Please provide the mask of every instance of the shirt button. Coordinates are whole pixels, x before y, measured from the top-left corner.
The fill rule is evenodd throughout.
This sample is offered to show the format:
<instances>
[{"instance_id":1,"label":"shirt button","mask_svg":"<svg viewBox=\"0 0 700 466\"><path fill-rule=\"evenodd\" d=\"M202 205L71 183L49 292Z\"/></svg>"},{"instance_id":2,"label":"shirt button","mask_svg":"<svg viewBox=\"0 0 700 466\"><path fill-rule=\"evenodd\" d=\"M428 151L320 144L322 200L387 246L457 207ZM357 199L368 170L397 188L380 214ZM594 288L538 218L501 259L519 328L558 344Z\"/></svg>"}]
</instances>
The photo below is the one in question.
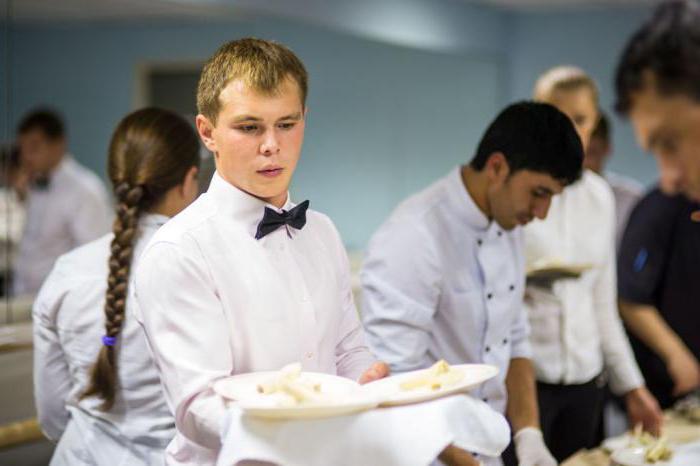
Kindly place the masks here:
<instances>
[{"instance_id":1,"label":"shirt button","mask_svg":"<svg viewBox=\"0 0 700 466\"><path fill-rule=\"evenodd\" d=\"M508 342L508 340L509 339L505 338L503 340L503 345L506 345Z\"/></svg>"},{"instance_id":2,"label":"shirt button","mask_svg":"<svg viewBox=\"0 0 700 466\"><path fill-rule=\"evenodd\" d=\"M489 398L485 397L481 399L483 400L482 401L486 403L488 403L488 399Z\"/></svg>"},{"instance_id":3,"label":"shirt button","mask_svg":"<svg viewBox=\"0 0 700 466\"><path fill-rule=\"evenodd\" d=\"M477 242L478 246L481 246L483 242L481 239L478 239Z\"/></svg>"},{"instance_id":4,"label":"shirt button","mask_svg":"<svg viewBox=\"0 0 700 466\"><path fill-rule=\"evenodd\" d=\"M500 238L501 237L503 233L502 231L498 231L497 234Z\"/></svg>"},{"instance_id":5,"label":"shirt button","mask_svg":"<svg viewBox=\"0 0 700 466\"><path fill-rule=\"evenodd\" d=\"M490 347L488 346L485 347L485 352L488 352L486 353L490 352Z\"/></svg>"},{"instance_id":6,"label":"shirt button","mask_svg":"<svg viewBox=\"0 0 700 466\"><path fill-rule=\"evenodd\" d=\"M488 293L487 295L487 299L490 299L488 300L492 299L493 295L492 293Z\"/></svg>"},{"instance_id":7,"label":"shirt button","mask_svg":"<svg viewBox=\"0 0 700 466\"><path fill-rule=\"evenodd\" d=\"M512 283L509 287L510 292L511 291L514 291L515 289L515 287Z\"/></svg>"},{"instance_id":8,"label":"shirt button","mask_svg":"<svg viewBox=\"0 0 700 466\"><path fill-rule=\"evenodd\" d=\"M307 359L311 359L313 357L313 353L311 352L307 352L305 356L306 356Z\"/></svg>"}]
</instances>

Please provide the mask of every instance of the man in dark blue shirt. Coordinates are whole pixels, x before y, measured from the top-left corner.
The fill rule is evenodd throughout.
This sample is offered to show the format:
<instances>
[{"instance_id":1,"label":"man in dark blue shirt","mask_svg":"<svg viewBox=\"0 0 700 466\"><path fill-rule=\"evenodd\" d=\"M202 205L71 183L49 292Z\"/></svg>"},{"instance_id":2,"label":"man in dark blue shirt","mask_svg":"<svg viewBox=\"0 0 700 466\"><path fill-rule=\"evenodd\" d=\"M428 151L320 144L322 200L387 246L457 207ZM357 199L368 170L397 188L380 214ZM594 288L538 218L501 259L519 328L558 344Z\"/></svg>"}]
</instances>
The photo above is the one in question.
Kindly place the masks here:
<instances>
[{"instance_id":1,"label":"man in dark blue shirt","mask_svg":"<svg viewBox=\"0 0 700 466\"><path fill-rule=\"evenodd\" d=\"M700 248L700 224L691 220L691 213L700 209L700 204L689 200L683 196L668 196L655 189L645 196L632 212L620 247L618 265L618 291L621 313L629 332L636 357L648 386L663 408L669 407L678 398L700 387Z\"/></svg>"}]
</instances>

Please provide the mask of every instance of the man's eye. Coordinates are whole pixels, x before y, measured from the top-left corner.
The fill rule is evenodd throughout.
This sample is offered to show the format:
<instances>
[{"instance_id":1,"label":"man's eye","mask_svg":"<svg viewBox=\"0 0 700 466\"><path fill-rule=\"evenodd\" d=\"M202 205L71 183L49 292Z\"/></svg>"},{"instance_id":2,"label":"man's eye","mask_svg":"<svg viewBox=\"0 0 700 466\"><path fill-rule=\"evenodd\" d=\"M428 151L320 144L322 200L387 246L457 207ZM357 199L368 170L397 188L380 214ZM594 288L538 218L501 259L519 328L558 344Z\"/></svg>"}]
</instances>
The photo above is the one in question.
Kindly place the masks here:
<instances>
[{"instance_id":1,"label":"man's eye","mask_svg":"<svg viewBox=\"0 0 700 466\"><path fill-rule=\"evenodd\" d=\"M295 125L295 123L293 122L285 122L287 123L282 123L278 124L278 126L280 129L287 130L292 129Z\"/></svg>"},{"instance_id":2,"label":"man's eye","mask_svg":"<svg viewBox=\"0 0 700 466\"><path fill-rule=\"evenodd\" d=\"M257 131L259 126L255 125L244 125L242 126L238 126L237 129L242 132L247 133L253 133Z\"/></svg>"},{"instance_id":3,"label":"man's eye","mask_svg":"<svg viewBox=\"0 0 700 466\"><path fill-rule=\"evenodd\" d=\"M664 153L671 154L675 153L677 149L677 145L675 140L670 139L666 139L661 141L660 146L661 149Z\"/></svg>"}]
</instances>

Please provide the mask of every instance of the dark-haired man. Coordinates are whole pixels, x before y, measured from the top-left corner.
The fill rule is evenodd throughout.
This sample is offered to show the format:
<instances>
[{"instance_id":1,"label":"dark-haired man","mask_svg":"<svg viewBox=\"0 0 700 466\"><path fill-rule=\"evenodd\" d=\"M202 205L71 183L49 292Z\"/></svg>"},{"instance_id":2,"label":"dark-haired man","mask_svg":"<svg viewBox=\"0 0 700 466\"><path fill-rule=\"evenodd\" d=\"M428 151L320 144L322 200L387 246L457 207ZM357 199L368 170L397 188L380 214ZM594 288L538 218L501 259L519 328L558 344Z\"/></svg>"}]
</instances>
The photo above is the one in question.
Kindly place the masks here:
<instances>
[{"instance_id":1,"label":"dark-haired man","mask_svg":"<svg viewBox=\"0 0 700 466\"><path fill-rule=\"evenodd\" d=\"M507 413L515 433L516 452L521 466L547 466L556 464L543 442L539 424L533 370L530 361L527 318L523 310L524 264L520 226L547 215L551 198L580 177L583 157L581 142L569 118L551 105L525 102L511 105L499 114L486 131L472 160L401 204L371 240L361 276L363 289L362 314L371 348L396 371L401 372L427 367L439 359L452 363L489 363L501 368L499 376L472 392L498 411ZM489 464L498 463L499 458L486 459Z\"/></svg>"},{"instance_id":2,"label":"dark-haired man","mask_svg":"<svg viewBox=\"0 0 700 466\"><path fill-rule=\"evenodd\" d=\"M655 154L661 174L661 188L668 193L681 192L696 202L700 199L700 5L693 0L664 2L656 10L652 18L643 25L632 37L624 50L616 71L617 110L630 118L641 146ZM692 217L700 222L697 211Z\"/></svg>"},{"instance_id":3,"label":"dark-haired man","mask_svg":"<svg viewBox=\"0 0 700 466\"><path fill-rule=\"evenodd\" d=\"M61 255L108 232L111 208L105 187L99 177L75 161L67 152L67 144L64 124L56 113L48 109L37 109L26 115L20 123L17 132L21 160L29 174L31 182L27 195L26 223L15 264L13 289L15 294L35 294L50 271L56 259Z\"/></svg>"}]
</instances>

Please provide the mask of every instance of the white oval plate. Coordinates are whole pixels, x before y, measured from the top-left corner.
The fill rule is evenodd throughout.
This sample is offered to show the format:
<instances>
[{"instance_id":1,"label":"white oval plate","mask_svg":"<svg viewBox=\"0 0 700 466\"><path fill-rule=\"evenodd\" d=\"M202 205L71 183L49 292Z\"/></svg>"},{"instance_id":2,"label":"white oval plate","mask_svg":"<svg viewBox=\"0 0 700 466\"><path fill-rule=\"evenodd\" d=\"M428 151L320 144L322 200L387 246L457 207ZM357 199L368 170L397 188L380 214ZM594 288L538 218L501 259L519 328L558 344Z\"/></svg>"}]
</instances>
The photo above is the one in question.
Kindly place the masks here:
<instances>
[{"instance_id":1,"label":"white oval plate","mask_svg":"<svg viewBox=\"0 0 700 466\"><path fill-rule=\"evenodd\" d=\"M423 374L427 369L404 373L378 380L364 385L363 390L378 398L381 406L392 406L422 402L439 398L454 394L466 392L494 377L500 372L496 366L481 364L461 364L449 366L453 369L463 371L464 376L461 381L451 386L434 390L423 388L412 390L401 390L400 384L407 380Z\"/></svg>"},{"instance_id":2,"label":"white oval plate","mask_svg":"<svg viewBox=\"0 0 700 466\"><path fill-rule=\"evenodd\" d=\"M659 461L655 463L650 463L645 461L644 456L645 448L641 447L625 448L613 452L611 456L611 461L613 465L626 466L648 466L652 465L659 466L696 466L700 465L700 442L694 442L694 443L673 447L674 453L672 457L669 461Z\"/></svg>"},{"instance_id":3,"label":"white oval plate","mask_svg":"<svg viewBox=\"0 0 700 466\"><path fill-rule=\"evenodd\" d=\"M320 384L321 392L334 395L335 400L329 403L292 406L280 406L275 403L274 395L261 395L257 389L258 385L269 381L280 375L278 371L269 371L235 375L215 382L211 385L215 392L227 400L237 401L239 406L246 414L256 417L271 419L306 419L338 416L366 410L376 407L378 403L377 399L360 389L360 385L353 380L329 374L309 372L302 372L299 378Z\"/></svg>"}]
</instances>

